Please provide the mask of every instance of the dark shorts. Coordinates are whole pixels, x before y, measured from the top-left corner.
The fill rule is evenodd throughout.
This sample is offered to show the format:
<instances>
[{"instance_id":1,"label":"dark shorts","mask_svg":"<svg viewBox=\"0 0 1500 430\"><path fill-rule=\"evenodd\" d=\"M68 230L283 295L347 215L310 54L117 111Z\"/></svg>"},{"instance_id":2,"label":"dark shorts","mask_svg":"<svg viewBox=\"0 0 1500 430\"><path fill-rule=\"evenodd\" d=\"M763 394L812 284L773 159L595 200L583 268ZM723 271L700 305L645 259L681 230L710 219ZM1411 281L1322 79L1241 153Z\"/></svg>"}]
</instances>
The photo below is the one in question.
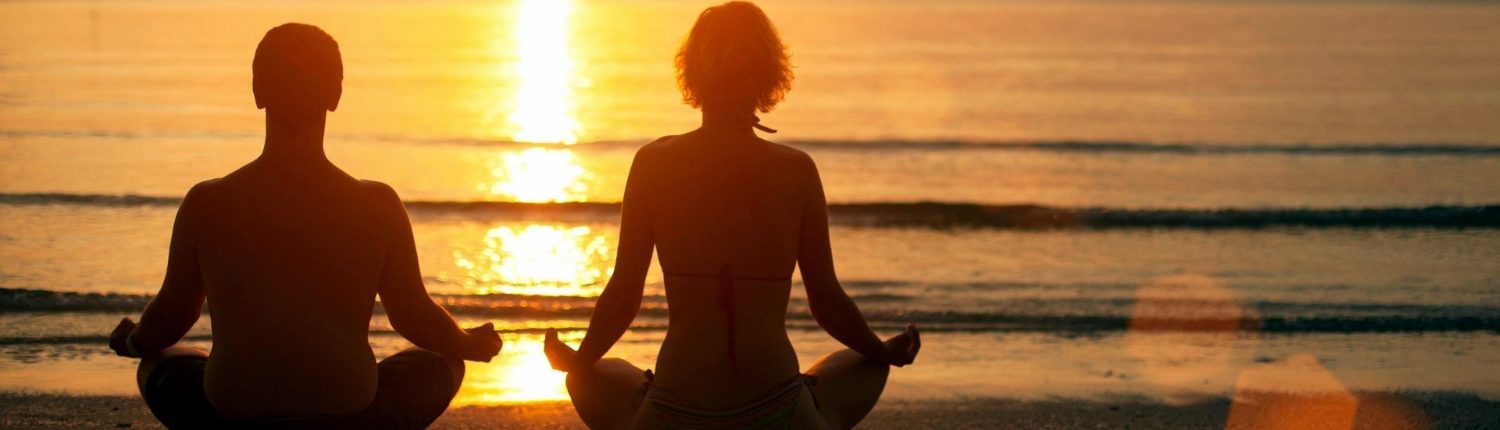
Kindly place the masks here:
<instances>
[{"instance_id":1,"label":"dark shorts","mask_svg":"<svg viewBox=\"0 0 1500 430\"><path fill-rule=\"evenodd\" d=\"M453 381L452 370L442 357L431 351L413 349L399 353L381 361L378 366L378 387L375 399L365 410L346 416L251 419L231 419L218 416L206 398L203 382L207 359L200 356L182 356L170 358L158 364L147 378L142 394L155 417L170 429L261 429L265 428L286 429L424 429L444 412L459 388Z\"/></svg>"}]
</instances>

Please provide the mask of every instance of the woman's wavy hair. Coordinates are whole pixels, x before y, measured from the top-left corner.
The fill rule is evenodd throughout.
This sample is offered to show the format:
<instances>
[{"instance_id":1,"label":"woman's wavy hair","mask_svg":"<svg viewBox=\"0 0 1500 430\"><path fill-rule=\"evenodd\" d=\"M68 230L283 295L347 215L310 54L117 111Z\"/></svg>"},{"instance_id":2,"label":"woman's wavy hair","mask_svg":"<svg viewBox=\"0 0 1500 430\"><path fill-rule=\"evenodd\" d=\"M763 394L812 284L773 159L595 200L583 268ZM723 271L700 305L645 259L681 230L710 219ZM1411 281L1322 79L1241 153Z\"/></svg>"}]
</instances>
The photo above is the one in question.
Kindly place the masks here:
<instances>
[{"instance_id":1,"label":"woman's wavy hair","mask_svg":"<svg viewBox=\"0 0 1500 430\"><path fill-rule=\"evenodd\" d=\"M675 57L678 84L686 104L708 111L738 110L752 107L761 112L769 112L782 100L790 89L793 77L787 49L781 41L777 31L763 11L750 2L733 1L704 9Z\"/></svg>"}]
</instances>

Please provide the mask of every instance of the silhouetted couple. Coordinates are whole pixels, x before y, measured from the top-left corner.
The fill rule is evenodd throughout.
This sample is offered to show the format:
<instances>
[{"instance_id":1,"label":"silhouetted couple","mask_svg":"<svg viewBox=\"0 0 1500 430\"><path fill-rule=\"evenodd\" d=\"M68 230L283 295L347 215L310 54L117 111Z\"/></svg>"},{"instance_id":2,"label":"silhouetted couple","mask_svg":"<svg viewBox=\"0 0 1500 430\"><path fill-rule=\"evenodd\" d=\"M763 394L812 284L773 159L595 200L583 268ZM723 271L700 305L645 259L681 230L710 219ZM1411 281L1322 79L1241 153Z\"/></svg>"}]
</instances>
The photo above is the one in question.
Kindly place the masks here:
<instances>
[{"instance_id":1,"label":"silhouetted couple","mask_svg":"<svg viewBox=\"0 0 1500 430\"><path fill-rule=\"evenodd\" d=\"M568 390L583 422L594 428L850 428L874 408L891 367L911 363L921 346L915 328L882 343L836 280L829 243L828 214L817 169L806 153L757 138L757 112L768 112L784 97L792 77L784 46L766 16L750 3L732 2L704 10L677 56L678 80L687 103L703 111L701 128L642 146L632 165L624 194L616 269L599 299L582 345L576 352L548 332L545 351L554 368L568 372ZM343 69L336 41L314 26L287 23L268 32L255 52L253 89L257 106L266 110L266 142L260 157L228 175L195 185L183 200L174 224L165 281L136 324L127 318L111 334L111 347L123 356L144 357L137 373L141 393L157 418L170 428L423 428L440 416L463 382L464 360L489 361L502 345L491 323L464 331L427 294L419 272L411 227L400 197L384 183L354 179L328 161L322 149L326 114L338 107ZM659 254L671 316L654 374L617 359L601 359L636 318L653 249ZM799 265L813 318L846 347L802 371L784 327L792 273ZM376 362L366 336L377 295L394 329L417 346ZM198 319L206 298L212 311L213 355L177 344Z\"/></svg>"}]
</instances>

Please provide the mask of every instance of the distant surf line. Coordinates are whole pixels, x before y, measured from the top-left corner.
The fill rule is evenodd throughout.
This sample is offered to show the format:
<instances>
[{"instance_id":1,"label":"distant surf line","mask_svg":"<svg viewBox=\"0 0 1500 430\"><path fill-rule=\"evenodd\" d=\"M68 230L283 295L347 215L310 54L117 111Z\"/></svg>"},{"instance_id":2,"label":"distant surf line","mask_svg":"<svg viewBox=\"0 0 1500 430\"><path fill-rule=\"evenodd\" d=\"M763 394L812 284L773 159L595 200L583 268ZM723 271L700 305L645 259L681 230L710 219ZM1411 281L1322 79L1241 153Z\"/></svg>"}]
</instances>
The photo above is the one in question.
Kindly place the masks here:
<instances>
[{"instance_id":1,"label":"distant surf line","mask_svg":"<svg viewBox=\"0 0 1500 430\"><path fill-rule=\"evenodd\" d=\"M1112 332L1131 330L1186 332L1225 330L1292 333L1480 332L1500 332L1500 308L1486 306L1260 302L1247 304L1252 311L1234 315L1185 315L1142 318L1130 315L1135 299L1104 298L1027 301L1026 307L1002 306L990 311L955 311L910 304L895 308L876 305L865 306L864 315L874 324L896 327L912 321L940 331ZM457 316L547 321L586 321L592 313L595 298L499 295L436 295L436 299ZM0 310L43 314L128 312L137 310L151 298L147 295L62 292L0 288ZM664 296L648 296L641 310L642 328L660 327L667 315ZM73 336L28 338L0 330L0 345L24 343L73 343ZM793 326L811 326L816 323L802 301L788 309L787 317ZM1211 308L1188 299L1170 301L1173 306L1198 309Z\"/></svg>"},{"instance_id":2,"label":"distant surf line","mask_svg":"<svg viewBox=\"0 0 1500 430\"><path fill-rule=\"evenodd\" d=\"M796 139L780 141L791 146L811 150L842 151L916 151L941 150L1018 151L1087 154L1156 154L1209 156L1229 155L1275 154L1299 156L1429 156L1500 157L1500 143L1426 142L1300 143L1210 142L1163 142L1120 140L987 140L981 139L915 138L911 139ZM0 138L39 137L44 138L122 140L232 140L255 141L261 139L260 135L245 133L192 133L160 134L108 131L54 131L0 130ZM538 144L511 140L474 137L446 137L367 134L331 135L328 141L496 147L534 147ZM587 141L565 147L574 150L625 150L637 148L652 140L643 138Z\"/></svg>"},{"instance_id":3,"label":"distant surf line","mask_svg":"<svg viewBox=\"0 0 1500 430\"><path fill-rule=\"evenodd\" d=\"M1500 204L1478 205L1446 205L1403 207L1163 209L1103 208L1070 208L1028 204L984 204L957 202L874 202L870 203L834 203L829 206L831 220L840 225L878 227L981 228L1032 230L1066 229L1170 228L1199 229L1319 228L1500 228ZM518 219L594 220L607 222L618 214L620 204L611 202L528 203L498 201L408 201L405 206L416 216L451 216L495 220ZM22 206L59 205L112 207L174 207L182 203L179 197L98 194L43 193L0 193L0 205Z\"/></svg>"}]
</instances>

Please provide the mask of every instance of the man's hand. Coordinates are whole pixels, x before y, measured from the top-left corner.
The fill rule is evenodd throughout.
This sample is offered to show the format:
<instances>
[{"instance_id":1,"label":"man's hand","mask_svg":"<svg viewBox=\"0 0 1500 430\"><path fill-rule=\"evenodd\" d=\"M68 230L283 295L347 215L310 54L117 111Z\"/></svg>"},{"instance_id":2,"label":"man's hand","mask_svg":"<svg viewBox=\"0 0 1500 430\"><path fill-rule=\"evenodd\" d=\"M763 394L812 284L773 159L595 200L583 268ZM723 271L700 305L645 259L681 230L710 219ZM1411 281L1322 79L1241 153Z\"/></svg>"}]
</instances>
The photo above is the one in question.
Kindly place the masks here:
<instances>
[{"instance_id":1,"label":"man's hand","mask_svg":"<svg viewBox=\"0 0 1500 430\"><path fill-rule=\"evenodd\" d=\"M132 353L127 345L127 339L134 330L136 326L135 322L126 316L119 323L109 337L109 347L119 356L135 358L140 358L139 355Z\"/></svg>"},{"instance_id":2,"label":"man's hand","mask_svg":"<svg viewBox=\"0 0 1500 430\"><path fill-rule=\"evenodd\" d=\"M461 358L466 360L484 362L490 362L492 358L498 354L502 347L503 343L498 334L493 327L493 323L485 323L484 325L472 328L466 330L469 339L467 355Z\"/></svg>"},{"instance_id":3,"label":"man's hand","mask_svg":"<svg viewBox=\"0 0 1500 430\"><path fill-rule=\"evenodd\" d=\"M568 372L573 368L576 354L575 350L559 340L556 330L549 329L546 333L544 343L544 352L552 367L556 370Z\"/></svg>"}]
</instances>

